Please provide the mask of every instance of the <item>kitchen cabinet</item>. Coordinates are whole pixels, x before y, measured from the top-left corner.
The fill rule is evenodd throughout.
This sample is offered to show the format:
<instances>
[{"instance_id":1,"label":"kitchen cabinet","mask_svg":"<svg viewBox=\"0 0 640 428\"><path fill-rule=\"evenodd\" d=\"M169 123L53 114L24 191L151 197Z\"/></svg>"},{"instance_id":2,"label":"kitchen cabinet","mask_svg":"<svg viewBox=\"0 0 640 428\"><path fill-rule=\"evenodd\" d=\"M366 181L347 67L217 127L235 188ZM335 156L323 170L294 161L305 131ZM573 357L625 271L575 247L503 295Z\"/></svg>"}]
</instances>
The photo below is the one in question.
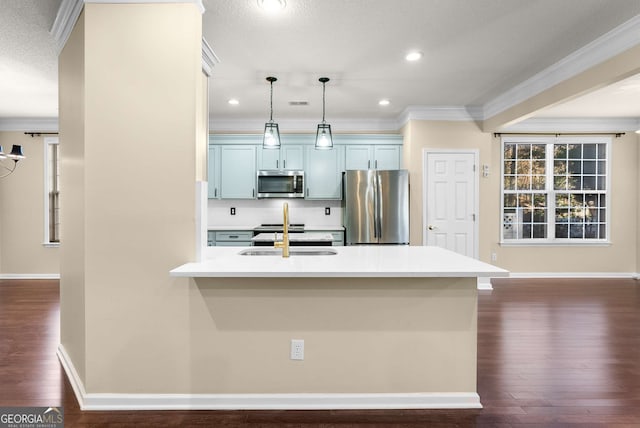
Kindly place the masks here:
<instances>
[{"instance_id":1,"label":"kitchen cabinet","mask_svg":"<svg viewBox=\"0 0 640 428\"><path fill-rule=\"evenodd\" d=\"M280 149L268 149L260 148L259 151L258 169L265 170L304 170L304 146L300 145L282 145Z\"/></svg>"},{"instance_id":2,"label":"kitchen cabinet","mask_svg":"<svg viewBox=\"0 0 640 428\"><path fill-rule=\"evenodd\" d=\"M401 145L373 145L347 145L345 148L345 169L349 170L358 169L400 169L401 165Z\"/></svg>"},{"instance_id":3,"label":"kitchen cabinet","mask_svg":"<svg viewBox=\"0 0 640 428\"><path fill-rule=\"evenodd\" d=\"M208 231L208 246L252 246L251 239L253 236L253 232L246 230L235 230L231 231Z\"/></svg>"},{"instance_id":4,"label":"kitchen cabinet","mask_svg":"<svg viewBox=\"0 0 640 428\"><path fill-rule=\"evenodd\" d=\"M335 146L330 150L319 150L312 146L307 146L306 151L305 180L306 193L305 191L305 199L317 199L324 200L341 199L342 195L343 147Z\"/></svg>"},{"instance_id":5,"label":"kitchen cabinet","mask_svg":"<svg viewBox=\"0 0 640 428\"><path fill-rule=\"evenodd\" d=\"M220 183L220 146L209 145L208 150L208 175L207 179L208 183L208 199L220 199L220 191L219 187Z\"/></svg>"},{"instance_id":6,"label":"kitchen cabinet","mask_svg":"<svg viewBox=\"0 0 640 428\"><path fill-rule=\"evenodd\" d=\"M223 199L254 199L256 195L256 146L252 145L220 146L220 197Z\"/></svg>"}]
</instances>

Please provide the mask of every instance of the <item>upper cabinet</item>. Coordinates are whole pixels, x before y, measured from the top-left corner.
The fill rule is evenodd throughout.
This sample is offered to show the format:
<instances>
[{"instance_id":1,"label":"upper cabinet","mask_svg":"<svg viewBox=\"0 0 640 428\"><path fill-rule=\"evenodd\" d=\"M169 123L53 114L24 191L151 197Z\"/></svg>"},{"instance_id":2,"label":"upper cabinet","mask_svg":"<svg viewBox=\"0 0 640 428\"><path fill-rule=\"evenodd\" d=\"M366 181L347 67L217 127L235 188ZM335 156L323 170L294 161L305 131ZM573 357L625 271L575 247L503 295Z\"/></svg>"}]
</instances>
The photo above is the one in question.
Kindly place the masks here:
<instances>
[{"instance_id":1,"label":"upper cabinet","mask_svg":"<svg viewBox=\"0 0 640 428\"><path fill-rule=\"evenodd\" d=\"M222 199L252 199L256 197L256 146L239 145L237 146L220 146L220 194Z\"/></svg>"},{"instance_id":2,"label":"upper cabinet","mask_svg":"<svg viewBox=\"0 0 640 428\"><path fill-rule=\"evenodd\" d=\"M347 145L345 149L345 170L364 169L400 169L401 163L401 146L397 145Z\"/></svg>"},{"instance_id":3,"label":"upper cabinet","mask_svg":"<svg viewBox=\"0 0 640 428\"><path fill-rule=\"evenodd\" d=\"M208 199L216 199L220 198L220 147L213 145L209 145L208 150Z\"/></svg>"},{"instance_id":4,"label":"upper cabinet","mask_svg":"<svg viewBox=\"0 0 640 428\"><path fill-rule=\"evenodd\" d=\"M302 170L305 174L305 199L323 200L342 199L342 172L347 169L400 169L402 156L402 136L385 134L348 134L334 135L334 148L329 150L317 150L314 146L315 134L282 134L282 145L280 149L262 149L262 138L261 134L211 134L209 138L209 156L208 175L209 199L254 199L256 195L257 170Z\"/></svg>"},{"instance_id":5,"label":"upper cabinet","mask_svg":"<svg viewBox=\"0 0 640 428\"><path fill-rule=\"evenodd\" d=\"M284 145L279 149L265 149L261 147L258 150L258 170L304 170L304 145Z\"/></svg>"},{"instance_id":6,"label":"upper cabinet","mask_svg":"<svg viewBox=\"0 0 640 428\"><path fill-rule=\"evenodd\" d=\"M308 146L306 150L305 183L306 188L305 193L305 199L317 199L321 200L342 199L342 192L343 150L339 145L330 150L318 150L313 146Z\"/></svg>"}]
</instances>

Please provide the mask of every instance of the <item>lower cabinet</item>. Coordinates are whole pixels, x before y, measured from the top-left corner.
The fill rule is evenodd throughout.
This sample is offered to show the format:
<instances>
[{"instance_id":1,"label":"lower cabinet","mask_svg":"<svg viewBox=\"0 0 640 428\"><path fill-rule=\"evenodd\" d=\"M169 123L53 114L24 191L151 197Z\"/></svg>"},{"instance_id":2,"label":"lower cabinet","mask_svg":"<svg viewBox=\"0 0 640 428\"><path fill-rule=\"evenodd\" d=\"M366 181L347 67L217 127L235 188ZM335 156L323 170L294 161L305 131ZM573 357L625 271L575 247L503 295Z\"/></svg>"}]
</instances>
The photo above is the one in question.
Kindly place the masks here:
<instances>
[{"instance_id":1,"label":"lower cabinet","mask_svg":"<svg viewBox=\"0 0 640 428\"><path fill-rule=\"evenodd\" d=\"M252 246L251 239L253 236L253 231L208 231L208 246Z\"/></svg>"}]
</instances>

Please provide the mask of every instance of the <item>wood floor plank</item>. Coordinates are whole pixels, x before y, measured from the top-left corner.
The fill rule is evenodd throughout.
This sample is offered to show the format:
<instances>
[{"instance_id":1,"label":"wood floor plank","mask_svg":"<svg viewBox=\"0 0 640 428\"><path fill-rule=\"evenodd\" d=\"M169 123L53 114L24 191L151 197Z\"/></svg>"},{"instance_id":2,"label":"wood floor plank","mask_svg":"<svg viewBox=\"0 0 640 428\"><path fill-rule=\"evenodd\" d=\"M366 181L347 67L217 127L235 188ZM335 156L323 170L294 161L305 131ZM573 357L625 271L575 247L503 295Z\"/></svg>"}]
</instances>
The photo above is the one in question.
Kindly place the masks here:
<instances>
[{"instance_id":1,"label":"wood floor plank","mask_svg":"<svg viewBox=\"0 0 640 428\"><path fill-rule=\"evenodd\" d=\"M463 410L207 411L151 411L81 412L55 354L59 338L59 285L57 280L0 280L0 406L64 406L66 427L296 427L403 427L447 427L527 428L542 427L619 428L640 427L640 287L637 281L629 279L503 279L493 280L494 290L479 292L478 313L478 389L484 409Z\"/></svg>"}]
</instances>

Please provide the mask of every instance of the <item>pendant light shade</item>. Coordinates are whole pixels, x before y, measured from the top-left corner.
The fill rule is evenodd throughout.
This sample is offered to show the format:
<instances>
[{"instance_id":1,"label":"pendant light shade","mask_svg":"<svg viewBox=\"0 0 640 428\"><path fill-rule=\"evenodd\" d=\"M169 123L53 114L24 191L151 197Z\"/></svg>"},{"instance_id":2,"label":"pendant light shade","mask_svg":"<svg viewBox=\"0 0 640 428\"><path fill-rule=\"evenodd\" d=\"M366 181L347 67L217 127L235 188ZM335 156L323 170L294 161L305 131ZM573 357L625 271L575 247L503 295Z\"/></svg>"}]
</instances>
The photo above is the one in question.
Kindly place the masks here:
<instances>
[{"instance_id":1,"label":"pendant light shade","mask_svg":"<svg viewBox=\"0 0 640 428\"><path fill-rule=\"evenodd\" d=\"M333 142L332 138L331 125L326 123L325 118L325 85L330 79L326 77L322 77L318 80L323 84L323 99L322 104L323 106L322 123L318 124L316 137L315 144L316 149L333 149Z\"/></svg>"},{"instance_id":2,"label":"pendant light shade","mask_svg":"<svg viewBox=\"0 0 640 428\"><path fill-rule=\"evenodd\" d=\"M273 82L277 81L277 78L273 77L267 77L266 79L270 84L270 120L265 125L263 140L263 148L268 149L279 149L281 145L280 138L279 129L278 124L273 121Z\"/></svg>"}]
</instances>

